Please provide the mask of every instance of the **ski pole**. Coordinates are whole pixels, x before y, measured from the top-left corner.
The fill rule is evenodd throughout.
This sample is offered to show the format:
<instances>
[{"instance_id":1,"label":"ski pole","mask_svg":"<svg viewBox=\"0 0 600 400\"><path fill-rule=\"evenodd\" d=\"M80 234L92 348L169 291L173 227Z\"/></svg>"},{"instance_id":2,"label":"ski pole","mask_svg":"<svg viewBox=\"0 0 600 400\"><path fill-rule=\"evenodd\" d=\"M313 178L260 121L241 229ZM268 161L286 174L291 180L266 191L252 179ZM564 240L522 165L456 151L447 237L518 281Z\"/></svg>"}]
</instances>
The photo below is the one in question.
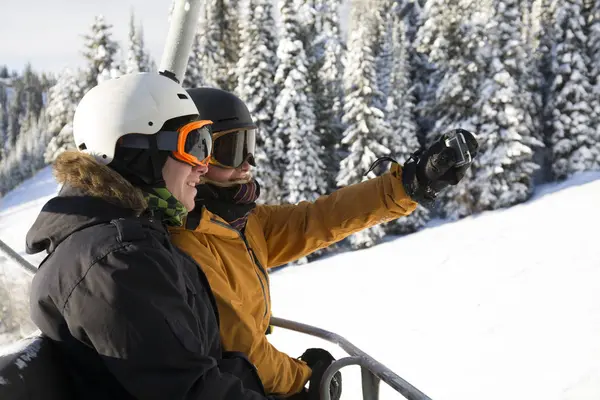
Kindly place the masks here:
<instances>
[{"instance_id":1,"label":"ski pole","mask_svg":"<svg viewBox=\"0 0 600 400\"><path fill-rule=\"evenodd\" d=\"M23 268L27 272L32 275L36 273L37 268L30 263L6 244L6 243L0 240L0 252L6 254L7 258Z\"/></svg>"}]
</instances>

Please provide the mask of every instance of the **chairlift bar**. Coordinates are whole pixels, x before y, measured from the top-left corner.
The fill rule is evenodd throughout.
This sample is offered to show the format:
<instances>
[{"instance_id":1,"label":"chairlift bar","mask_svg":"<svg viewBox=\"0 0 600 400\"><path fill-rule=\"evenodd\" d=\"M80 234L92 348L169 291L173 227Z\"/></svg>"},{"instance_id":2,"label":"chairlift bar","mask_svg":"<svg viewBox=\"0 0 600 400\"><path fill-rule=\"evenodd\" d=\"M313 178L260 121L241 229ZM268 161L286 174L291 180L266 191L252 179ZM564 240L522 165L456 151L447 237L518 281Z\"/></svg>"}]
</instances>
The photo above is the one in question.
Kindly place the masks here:
<instances>
[{"instance_id":1,"label":"chairlift bar","mask_svg":"<svg viewBox=\"0 0 600 400\"><path fill-rule=\"evenodd\" d=\"M25 271L31 275L36 274L37 268L30 263L6 244L6 243L0 240L0 253L5 254L7 258L23 268Z\"/></svg>"},{"instance_id":2,"label":"chairlift bar","mask_svg":"<svg viewBox=\"0 0 600 400\"><path fill-rule=\"evenodd\" d=\"M339 346L355 360L361 360L352 364L358 364L372 372L378 378L390 386L409 400L431 400L429 397L400 377L384 365L370 356L343 337L335 333L316 327L297 322L275 317L271 317L271 325L317 337L326 340ZM327 370L329 379L328 383L338 369L348 364L344 365L338 365L336 370L331 370L331 367Z\"/></svg>"}]
</instances>

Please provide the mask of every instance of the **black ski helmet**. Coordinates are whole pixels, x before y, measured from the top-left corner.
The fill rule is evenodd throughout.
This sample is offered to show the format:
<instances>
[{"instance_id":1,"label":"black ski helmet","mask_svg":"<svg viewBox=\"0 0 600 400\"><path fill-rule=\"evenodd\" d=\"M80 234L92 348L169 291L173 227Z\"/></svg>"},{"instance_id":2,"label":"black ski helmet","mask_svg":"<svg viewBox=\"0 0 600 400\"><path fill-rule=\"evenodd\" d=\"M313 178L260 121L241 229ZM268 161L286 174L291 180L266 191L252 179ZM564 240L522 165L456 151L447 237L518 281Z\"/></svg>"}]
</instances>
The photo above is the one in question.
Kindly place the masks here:
<instances>
[{"instance_id":1,"label":"black ski helmet","mask_svg":"<svg viewBox=\"0 0 600 400\"><path fill-rule=\"evenodd\" d=\"M205 87L187 89L188 93L198 109L201 119L207 119L213 121L212 129L214 133L244 128L253 129L258 129L253 120L247 107L243 101L232 93L215 88Z\"/></svg>"}]
</instances>

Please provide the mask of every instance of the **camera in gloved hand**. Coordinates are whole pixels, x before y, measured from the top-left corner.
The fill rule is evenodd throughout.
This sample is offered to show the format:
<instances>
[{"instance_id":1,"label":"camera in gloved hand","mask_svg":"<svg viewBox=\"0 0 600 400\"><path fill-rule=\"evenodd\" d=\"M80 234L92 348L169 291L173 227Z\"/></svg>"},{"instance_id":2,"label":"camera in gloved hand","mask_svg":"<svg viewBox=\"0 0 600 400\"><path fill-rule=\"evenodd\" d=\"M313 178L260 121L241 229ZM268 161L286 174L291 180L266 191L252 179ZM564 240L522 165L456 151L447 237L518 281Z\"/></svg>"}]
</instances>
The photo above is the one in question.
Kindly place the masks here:
<instances>
[{"instance_id":1,"label":"camera in gloved hand","mask_svg":"<svg viewBox=\"0 0 600 400\"><path fill-rule=\"evenodd\" d=\"M320 385L326 370L335 360L335 359L330 353L323 349L317 348L312 348L305 351L299 359L307 363L307 365L311 368L312 372L309 382L309 389L304 391L289 398L290 399L297 400L320 400ZM331 400L339 400L342 392L342 379L341 374L339 371L334 374L330 384L330 394Z\"/></svg>"},{"instance_id":2,"label":"camera in gloved hand","mask_svg":"<svg viewBox=\"0 0 600 400\"><path fill-rule=\"evenodd\" d=\"M431 206L439 192L451 185L457 185L465 174L477 154L479 146L475 137L472 133L462 129L456 129L443 135L429 147L418 151L412 154L410 159L403 165L402 176L403 185L408 195L415 201L426 206Z\"/></svg>"}]
</instances>

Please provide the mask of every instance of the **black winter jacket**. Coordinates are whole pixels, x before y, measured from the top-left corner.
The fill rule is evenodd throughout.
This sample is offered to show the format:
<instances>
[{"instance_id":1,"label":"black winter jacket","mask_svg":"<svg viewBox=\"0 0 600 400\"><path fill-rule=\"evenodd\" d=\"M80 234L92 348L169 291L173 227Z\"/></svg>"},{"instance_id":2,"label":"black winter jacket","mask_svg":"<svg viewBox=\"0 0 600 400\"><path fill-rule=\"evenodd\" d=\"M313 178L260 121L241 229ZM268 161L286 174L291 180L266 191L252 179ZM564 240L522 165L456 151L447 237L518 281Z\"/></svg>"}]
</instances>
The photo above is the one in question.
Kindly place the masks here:
<instances>
[{"instance_id":1,"label":"black winter jacket","mask_svg":"<svg viewBox=\"0 0 600 400\"><path fill-rule=\"evenodd\" d=\"M27 251L32 254L46 250L49 254L34 277L31 290L31 314L33 320L43 333L55 342L65 358L78 399L137 399L202 400L265 399L264 392L255 369L242 354L222 354L216 306L206 278L194 261L171 244L167 230L158 220L138 215L145 205L141 194L113 171L81 153L67 152L55 163L55 176L64 185L59 195L46 204L27 235Z\"/></svg>"}]
</instances>

